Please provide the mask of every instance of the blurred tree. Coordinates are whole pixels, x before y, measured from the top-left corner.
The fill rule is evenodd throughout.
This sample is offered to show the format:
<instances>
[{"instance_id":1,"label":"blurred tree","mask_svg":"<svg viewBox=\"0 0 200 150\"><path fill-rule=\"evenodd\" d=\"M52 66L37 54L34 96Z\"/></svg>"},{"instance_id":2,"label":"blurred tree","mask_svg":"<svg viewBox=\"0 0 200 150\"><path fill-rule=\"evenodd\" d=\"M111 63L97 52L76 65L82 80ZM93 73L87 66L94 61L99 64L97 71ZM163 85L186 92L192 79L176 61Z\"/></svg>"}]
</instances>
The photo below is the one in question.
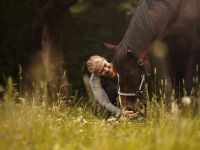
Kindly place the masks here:
<instances>
[{"instance_id":1,"label":"blurred tree","mask_svg":"<svg viewBox=\"0 0 200 150\"><path fill-rule=\"evenodd\" d=\"M69 79L73 85L73 89L81 89L82 85L81 78L81 69L85 61L90 55L97 54L107 57L113 55L104 50L103 43L106 42L118 43L121 39L128 25L128 22L136 4L136 0L57 0L1 0L0 3L0 76L1 78L3 73L5 76L12 75L16 78L18 73L18 64L20 64L28 70L33 70L30 66L31 63L39 62L40 59L43 59L44 66L47 78L43 74L43 79L48 79L50 90L52 95L59 93L59 88L63 86L61 95L66 96L68 92L67 86L68 82L66 78L62 76L66 69L69 74ZM36 59L35 55L39 55L39 59ZM32 76L37 76L38 72L37 72ZM31 76L27 76L28 79ZM55 93L51 91L56 91Z\"/></svg>"},{"instance_id":2,"label":"blurred tree","mask_svg":"<svg viewBox=\"0 0 200 150\"><path fill-rule=\"evenodd\" d=\"M65 98L69 95L68 86L69 85L65 69L65 63L63 54L64 38L63 40L64 24L64 19L65 13L67 13L70 7L74 5L79 0L67 0L69 1L62 0L56 1L58 0L39 0L37 1L38 5L38 11L42 24L42 29L43 27L41 42L42 40L42 48L44 64L48 83L48 87L49 93L54 99L58 93L60 97Z\"/></svg>"},{"instance_id":3,"label":"blurred tree","mask_svg":"<svg viewBox=\"0 0 200 150\"><path fill-rule=\"evenodd\" d=\"M13 0L1 0L0 3L0 59L1 57L0 64L0 81L5 80L5 76L11 75L15 77L15 80L18 73L18 65L21 64L24 66L28 64L29 60L32 56L34 54L38 51L40 46L41 28L40 22L38 21L38 17L33 4L33 1L27 0L28 1L23 0L19 1Z\"/></svg>"}]
</instances>

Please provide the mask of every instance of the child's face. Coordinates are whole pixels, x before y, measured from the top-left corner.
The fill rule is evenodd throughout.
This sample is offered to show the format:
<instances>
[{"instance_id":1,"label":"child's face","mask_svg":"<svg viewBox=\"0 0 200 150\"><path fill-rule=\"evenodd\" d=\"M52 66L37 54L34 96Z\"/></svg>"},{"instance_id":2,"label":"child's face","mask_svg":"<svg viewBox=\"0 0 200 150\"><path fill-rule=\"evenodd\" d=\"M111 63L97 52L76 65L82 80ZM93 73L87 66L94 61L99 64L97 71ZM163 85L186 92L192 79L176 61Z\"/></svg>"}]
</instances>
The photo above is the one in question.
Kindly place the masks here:
<instances>
[{"instance_id":1,"label":"child's face","mask_svg":"<svg viewBox=\"0 0 200 150\"><path fill-rule=\"evenodd\" d=\"M104 66L101 72L100 71L100 75L107 77L114 78L116 76L116 72L114 71L113 66L111 63L106 62L105 61Z\"/></svg>"}]
</instances>

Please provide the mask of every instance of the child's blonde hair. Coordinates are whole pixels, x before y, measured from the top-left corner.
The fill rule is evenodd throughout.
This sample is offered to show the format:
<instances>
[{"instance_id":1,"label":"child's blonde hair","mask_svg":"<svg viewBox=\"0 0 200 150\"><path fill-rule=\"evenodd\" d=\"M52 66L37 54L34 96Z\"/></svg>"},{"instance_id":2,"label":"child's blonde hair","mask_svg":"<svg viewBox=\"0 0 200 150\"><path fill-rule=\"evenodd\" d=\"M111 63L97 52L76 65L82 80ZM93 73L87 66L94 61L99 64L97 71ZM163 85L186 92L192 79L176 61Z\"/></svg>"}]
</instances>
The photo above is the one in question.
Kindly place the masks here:
<instances>
[{"instance_id":1,"label":"child's blonde hair","mask_svg":"<svg viewBox=\"0 0 200 150\"><path fill-rule=\"evenodd\" d=\"M104 67L100 65L98 65L100 61L101 62L107 62L107 60L103 57L96 55L94 55L90 57L87 61L87 67L89 72L92 73L100 73L96 71L98 70L102 70L103 69L98 67Z\"/></svg>"}]
</instances>

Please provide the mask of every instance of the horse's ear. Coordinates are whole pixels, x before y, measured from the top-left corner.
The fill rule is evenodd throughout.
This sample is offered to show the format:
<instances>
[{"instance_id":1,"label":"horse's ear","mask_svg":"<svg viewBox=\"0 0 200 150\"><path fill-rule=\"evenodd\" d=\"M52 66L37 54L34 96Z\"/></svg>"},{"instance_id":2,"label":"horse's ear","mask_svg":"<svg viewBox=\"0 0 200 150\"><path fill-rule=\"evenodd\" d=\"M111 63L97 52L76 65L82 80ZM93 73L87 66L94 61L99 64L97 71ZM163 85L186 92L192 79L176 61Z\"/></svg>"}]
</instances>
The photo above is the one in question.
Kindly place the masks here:
<instances>
[{"instance_id":1,"label":"horse's ear","mask_svg":"<svg viewBox=\"0 0 200 150\"><path fill-rule=\"evenodd\" d=\"M106 43L104 43L104 46L108 49L114 51L115 51L117 46L115 45L110 44Z\"/></svg>"}]
</instances>

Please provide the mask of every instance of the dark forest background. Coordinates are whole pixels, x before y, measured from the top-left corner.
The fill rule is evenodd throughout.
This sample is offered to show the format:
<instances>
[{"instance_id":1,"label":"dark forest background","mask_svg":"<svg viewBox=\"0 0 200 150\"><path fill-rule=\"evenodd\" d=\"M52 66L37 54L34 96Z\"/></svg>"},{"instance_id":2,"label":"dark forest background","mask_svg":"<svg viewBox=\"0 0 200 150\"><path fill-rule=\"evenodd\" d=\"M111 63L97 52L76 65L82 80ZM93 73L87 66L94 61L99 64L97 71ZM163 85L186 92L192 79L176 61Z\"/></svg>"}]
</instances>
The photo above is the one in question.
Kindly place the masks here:
<instances>
[{"instance_id":1,"label":"dark forest background","mask_svg":"<svg viewBox=\"0 0 200 150\"><path fill-rule=\"evenodd\" d=\"M82 69L85 62L91 55L96 54L110 58L112 54L104 48L103 43L105 42L117 44L122 38L125 32L137 1L135 0L1 0L0 3L0 85L4 85L8 76L11 76L18 85L19 83L19 76L23 76L24 85L30 85L34 82L46 79L44 71L45 66L44 55L49 54L47 49L50 47L50 51L52 52L50 60L54 63L62 59L61 63L54 65L57 66L61 66L61 71L66 70L68 81L71 85L72 91L77 90L84 93L84 89L82 81ZM51 69L49 69L50 73L51 75Z\"/></svg>"}]
</instances>

